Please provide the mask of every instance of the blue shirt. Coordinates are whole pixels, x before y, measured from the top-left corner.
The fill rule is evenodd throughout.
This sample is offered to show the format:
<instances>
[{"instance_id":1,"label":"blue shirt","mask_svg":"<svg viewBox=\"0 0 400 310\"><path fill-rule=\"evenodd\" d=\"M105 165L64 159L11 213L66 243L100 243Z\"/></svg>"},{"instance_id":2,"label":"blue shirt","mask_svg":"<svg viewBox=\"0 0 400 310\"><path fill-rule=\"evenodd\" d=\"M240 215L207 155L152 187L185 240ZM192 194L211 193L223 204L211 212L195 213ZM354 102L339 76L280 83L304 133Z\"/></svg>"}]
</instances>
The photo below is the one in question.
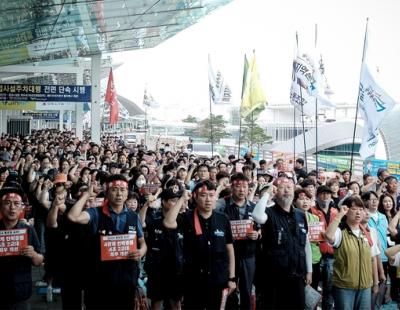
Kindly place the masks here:
<instances>
[{"instance_id":1,"label":"blue shirt","mask_svg":"<svg viewBox=\"0 0 400 310\"><path fill-rule=\"evenodd\" d=\"M368 222L368 226L377 230L378 237L380 242L381 258L382 262L387 262L388 260L387 256L384 253L388 246L387 241L388 222L386 216L383 214L377 211L378 216L378 220L376 221L374 220L372 216L370 218Z\"/></svg>"}]
</instances>

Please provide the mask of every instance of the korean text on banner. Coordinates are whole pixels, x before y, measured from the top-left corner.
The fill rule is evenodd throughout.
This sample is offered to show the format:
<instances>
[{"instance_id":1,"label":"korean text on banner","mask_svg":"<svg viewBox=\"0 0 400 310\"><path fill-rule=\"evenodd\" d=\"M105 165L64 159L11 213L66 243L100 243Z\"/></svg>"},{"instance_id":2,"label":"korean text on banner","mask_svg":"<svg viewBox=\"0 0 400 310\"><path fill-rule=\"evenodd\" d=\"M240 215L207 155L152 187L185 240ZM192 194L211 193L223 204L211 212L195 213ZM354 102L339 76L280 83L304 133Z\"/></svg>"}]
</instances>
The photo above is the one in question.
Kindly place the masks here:
<instances>
[{"instance_id":1,"label":"korean text on banner","mask_svg":"<svg viewBox=\"0 0 400 310\"><path fill-rule=\"evenodd\" d=\"M242 220L230 221L233 239L236 240L245 240L247 237L247 233L249 233L253 231L253 225L252 220L248 219L246 220Z\"/></svg>"},{"instance_id":2,"label":"korean text on banner","mask_svg":"<svg viewBox=\"0 0 400 310\"><path fill-rule=\"evenodd\" d=\"M319 242L324 241L323 234L324 230L324 223L322 222L309 222L308 224L309 236L310 242Z\"/></svg>"},{"instance_id":3,"label":"korean text on banner","mask_svg":"<svg viewBox=\"0 0 400 310\"><path fill-rule=\"evenodd\" d=\"M132 233L130 234L123 234L117 235L101 236L100 242L101 252L101 261L120 260L124 259L128 259L129 252L134 252L137 248L136 233Z\"/></svg>"},{"instance_id":4,"label":"korean text on banner","mask_svg":"<svg viewBox=\"0 0 400 310\"><path fill-rule=\"evenodd\" d=\"M0 256L15 256L20 255L21 249L28 247L28 238L27 229L22 229L0 230Z\"/></svg>"}]
</instances>

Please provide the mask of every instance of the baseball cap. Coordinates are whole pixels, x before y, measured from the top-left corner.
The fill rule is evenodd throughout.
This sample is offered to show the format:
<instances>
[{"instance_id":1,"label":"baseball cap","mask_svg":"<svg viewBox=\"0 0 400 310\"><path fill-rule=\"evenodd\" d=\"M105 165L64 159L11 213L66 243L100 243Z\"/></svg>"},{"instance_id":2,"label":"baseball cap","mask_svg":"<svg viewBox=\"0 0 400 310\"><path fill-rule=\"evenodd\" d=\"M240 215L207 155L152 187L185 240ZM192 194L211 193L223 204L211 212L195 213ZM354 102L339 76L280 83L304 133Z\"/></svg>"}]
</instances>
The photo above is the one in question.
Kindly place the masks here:
<instances>
[{"instance_id":1,"label":"baseball cap","mask_svg":"<svg viewBox=\"0 0 400 310\"><path fill-rule=\"evenodd\" d=\"M55 178L53 183L55 184L60 183L66 183L67 181L67 175L63 173L58 173L60 174L57 174Z\"/></svg>"}]
</instances>

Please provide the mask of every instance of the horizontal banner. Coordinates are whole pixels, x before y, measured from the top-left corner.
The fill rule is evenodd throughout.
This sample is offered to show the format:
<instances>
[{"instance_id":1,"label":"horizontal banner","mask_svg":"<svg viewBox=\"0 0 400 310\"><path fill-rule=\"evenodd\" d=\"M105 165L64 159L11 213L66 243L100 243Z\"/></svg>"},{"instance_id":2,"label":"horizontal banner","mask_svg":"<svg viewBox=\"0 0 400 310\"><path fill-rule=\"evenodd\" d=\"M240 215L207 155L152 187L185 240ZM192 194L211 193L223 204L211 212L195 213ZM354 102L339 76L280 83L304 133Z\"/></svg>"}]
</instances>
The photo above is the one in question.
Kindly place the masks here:
<instances>
[{"instance_id":1,"label":"horizontal banner","mask_svg":"<svg viewBox=\"0 0 400 310\"><path fill-rule=\"evenodd\" d=\"M23 102L19 102L11 101L1 102L0 100L0 110L36 110L36 102L29 102L31 101Z\"/></svg>"},{"instance_id":2,"label":"horizontal banner","mask_svg":"<svg viewBox=\"0 0 400 310\"><path fill-rule=\"evenodd\" d=\"M66 102L36 102L36 110L40 111L41 110L51 111L56 110L56 111L63 110L71 111L75 111L76 103Z\"/></svg>"},{"instance_id":3,"label":"horizontal banner","mask_svg":"<svg viewBox=\"0 0 400 310\"><path fill-rule=\"evenodd\" d=\"M23 116L29 116L33 118L35 120L58 120L59 118L59 113L55 112L48 113L42 112L25 112L24 111Z\"/></svg>"},{"instance_id":4,"label":"horizontal banner","mask_svg":"<svg viewBox=\"0 0 400 310\"><path fill-rule=\"evenodd\" d=\"M31 85L9 84L0 84L0 101L39 101L43 102L47 101L68 102L91 102L91 86L77 85Z\"/></svg>"},{"instance_id":5,"label":"horizontal banner","mask_svg":"<svg viewBox=\"0 0 400 310\"><path fill-rule=\"evenodd\" d=\"M375 177L376 177L379 169L386 169L389 173L391 175L395 177L400 181L400 161L380 160L368 160L364 161L364 174L367 173Z\"/></svg>"}]
</instances>

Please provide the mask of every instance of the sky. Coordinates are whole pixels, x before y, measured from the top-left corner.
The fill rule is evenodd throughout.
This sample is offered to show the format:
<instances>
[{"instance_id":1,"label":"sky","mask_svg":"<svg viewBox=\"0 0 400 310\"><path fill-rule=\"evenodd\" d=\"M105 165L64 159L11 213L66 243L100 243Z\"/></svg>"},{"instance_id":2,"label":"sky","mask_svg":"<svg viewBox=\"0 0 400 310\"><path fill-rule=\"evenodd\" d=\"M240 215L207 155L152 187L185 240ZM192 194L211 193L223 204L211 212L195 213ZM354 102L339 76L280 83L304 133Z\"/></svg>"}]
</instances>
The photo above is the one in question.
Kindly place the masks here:
<instances>
[{"instance_id":1,"label":"sky","mask_svg":"<svg viewBox=\"0 0 400 310\"><path fill-rule=\"evenodd\" d=\"M396 101L400 103L400 91L398 73L400 69L400 0L281 0L277 1L259 0L234 0L233 2L214 11L195 24L154 48L112 54L113 62L123 62L123 65L114 71L115 86L118 93L137 103L142 103L145 85L159 104L159 108L148 111L153 117L167 121L181 120L190 114L202 118L208 117L209 109L208 78L208 55L210 55L214 69L219 69L232 90L234 104L239 106L242 82L244 53L250 56L255 51L261 82L269 104L288 104L292 64L294 53L296 30L299 34L299 49L311 53L314 47L316 23L318 28L317 46L324 59L326 76L331 87L335 94L332 98L334 102L355 104L357 99L366 20L369 16L369 41L367 54L372 66L379 69L379 83ZM222 113L228 113L228 109L221 109Z\"/></svg>"}]
</instances>

